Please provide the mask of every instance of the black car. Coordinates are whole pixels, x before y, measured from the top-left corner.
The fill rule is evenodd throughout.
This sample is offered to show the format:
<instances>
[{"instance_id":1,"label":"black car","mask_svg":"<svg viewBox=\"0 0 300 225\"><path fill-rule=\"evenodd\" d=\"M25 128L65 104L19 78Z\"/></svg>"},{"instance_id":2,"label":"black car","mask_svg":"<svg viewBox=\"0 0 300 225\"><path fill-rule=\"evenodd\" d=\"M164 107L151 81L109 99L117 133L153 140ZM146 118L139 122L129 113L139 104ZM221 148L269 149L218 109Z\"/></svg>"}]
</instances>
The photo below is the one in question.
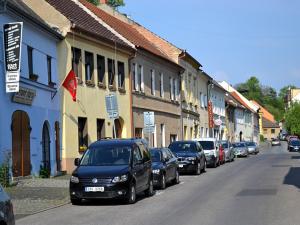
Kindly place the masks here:
<instances>
[{"instance_id":1,"label":"black car","mask_svg":"<svg viewBox=\"0 0 300 225\"><path fill-rule=\"evenodd\" d=\"M147 196L151 196L154 194L153 187L153 179L151 157L150 153L144 141L140 139L112 139L110 140L102 140L91 144L80 160L75 158L75 164L77 167L72 174L70 181L70 196L72 204L80 204L82 199L103 199L120 198L126 200L127 203L131 204L136 201L136 194L143 192L145 192Z\"/></svg>"},{"instance_id":2,"label":"black car","mask_svg":"<svg viewBox=\"0 0 300 225\"><path fill-rule=\"evenodd\" d=\"M179 165L177 159L171 151L167 148L154 148L150 150L152 161L152 169L154 181L154 185L160 188L160 189L164 189L166 188L166 184L171 182L174 184L178 184L179 182L179 173L178 169Z\"/></svg>"},{"instance_id":3,"label":"black car","mask_svg":"<svg viewBox=\"0 0 300 225\"><path fill-rule=\"evenodd\" d=\"M170 143L169 148L175 156L176 156L179 163L179 172L196 173L194 174L198 175L202 172L205 172L206 168L206 161L205 157L204 152L200 144L196 141L175 141L175 142Z\"/></svg>"},{"instance_id":4,"label":"black car","mask_svg":"<svg viewBox=\"0 0 300 225\"><path fill-rule=\"evenodd\" d=\"M13 206L9 197L4 190L0 184L0 224L7 225L14 225L15 223L14 215L13 210Z\"/></svg>"},{"instance_id":5,"label":"black car","mask_svg":"<svg viewBox=\"0 0 300 225\"><path fill-rule=\"evenodd\" d=\"M294 139L293 139L289 141L288 144L288 150L291 151L300 151L300 140Z\"/></svg>"}]
</instances>

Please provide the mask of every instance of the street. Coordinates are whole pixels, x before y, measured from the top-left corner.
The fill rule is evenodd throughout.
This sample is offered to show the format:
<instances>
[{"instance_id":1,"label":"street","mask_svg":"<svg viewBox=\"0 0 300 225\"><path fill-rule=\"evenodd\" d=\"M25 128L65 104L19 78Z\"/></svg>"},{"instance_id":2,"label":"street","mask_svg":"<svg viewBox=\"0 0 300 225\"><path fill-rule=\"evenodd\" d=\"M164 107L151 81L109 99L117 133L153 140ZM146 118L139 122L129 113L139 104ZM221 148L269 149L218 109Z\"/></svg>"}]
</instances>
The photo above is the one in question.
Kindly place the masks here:
<instances>
[{"instance_id":1,"label":"street","mask_svg":"<svg viewBox=\"0 0 300 225\"><path fill-rule=\"evenodd\" d=\"M147 198L141 195L136 204L132 205L124 205L114 201L104 202L90 202L80 206L67 205L30 216L17 220L16 224L20 225L51 224L67 225L88 224L114 225L127 224L147 225L151 224L178 225L186 224L225 225L255 225L270 224L275 225L292 224L299 224L300 218L299 210L300 203L298 199L300 184L300 153L287 153L285 141L282 146L267 149L255 156L251 156L247 159L239 158L232 163L228 163L216 169L207 169L206 173L199 176L181 176L181 184L172 186L163 191L157 191L155 197Z\"/></svg>"}]
</instances>

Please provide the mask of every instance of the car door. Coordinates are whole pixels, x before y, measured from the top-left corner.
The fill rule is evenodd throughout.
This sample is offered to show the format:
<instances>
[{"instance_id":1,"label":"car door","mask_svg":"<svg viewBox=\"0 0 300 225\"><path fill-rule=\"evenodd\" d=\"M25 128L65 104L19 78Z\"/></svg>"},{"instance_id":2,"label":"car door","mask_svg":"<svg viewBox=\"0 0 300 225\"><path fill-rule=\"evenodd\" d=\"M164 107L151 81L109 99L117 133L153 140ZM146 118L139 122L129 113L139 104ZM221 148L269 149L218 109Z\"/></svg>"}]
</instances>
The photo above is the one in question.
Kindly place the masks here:
<instances>
[{"instance_id":1,"label":"car door","mask_svg":"<svg viewBox=\"0 0 300 225\"><path fill-rule=\"evenodd\" d=\"M196 142L196 145L200 159L201 168L203 168L205 164L205 158L204 151L202 147L199 142Z\"/></svg>"},{"instance_id":2,"label":"car door","mask_svg":"<svg viewBox=\"0 0 300 225\"><path fill-rule=\"evenodd\" d=\"M161 150L162 154L162 160L164 164L165 168L166 176L166 180L168 181L171 175L171 169L170 158L167 151L165 150L167 149L163 149Z\"/></svg>"},{"instance_id":3,"label":"car door","mask_svg":"<svg viewBox=\"0 0 300 225\"><path fill-rule=\"evenodd\" d=\"M144 171L143 178L143 187L146 189L148 186L149 181L151 177L152 170L151 157L149 152L145 145L142 143L138 143L139 147L141 151L143 163L143 173Z\"/></svg>"},{"instance_id":4,"label":"car door","mask_svg":"<svg viewBox=\"0 0 300 225\"><path fill-rule=\"evenodd\" d=\"M135 177L136 183L136 188L137 192L140 192L143 187L144 183L144 168L142 154L138 146L136 145L135 144L133 151L133 163L132 161L133 169L133 176Z\"/></svg>"}]
</instances>

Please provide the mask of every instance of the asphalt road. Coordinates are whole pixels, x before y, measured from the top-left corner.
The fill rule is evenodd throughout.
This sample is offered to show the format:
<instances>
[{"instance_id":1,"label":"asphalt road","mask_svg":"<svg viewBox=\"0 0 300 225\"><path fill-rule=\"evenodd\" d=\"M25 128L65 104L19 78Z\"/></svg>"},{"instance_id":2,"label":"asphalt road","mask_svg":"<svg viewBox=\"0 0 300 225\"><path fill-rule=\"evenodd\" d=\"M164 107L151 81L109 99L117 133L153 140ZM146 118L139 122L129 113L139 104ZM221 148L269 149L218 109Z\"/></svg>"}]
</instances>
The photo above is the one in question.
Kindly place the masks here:
<instances>
[{"instance_id":1,"label":"asphalt road","mask_svg":"<svg viewBox=\"0 0 300 225\"><path fill-rule=\"evenodd\" d=\"M156 195L150 198L140 197L135 205L121 205L116 202L94 202L81 206L68 205L23 218L17 221L17 225L25 224L30 225L40 224L45 225L75 225L79 224L84 225L161 225L232 225L300 225L300 153L287 153L285 144L281 147L273 147L256 156L252 156L247 159L238 159L232 163L228 163L216 169L208 169L206 173L199 176L182 176L180 185L168 187L165 191L157 191Z\"/></svg>"}]
</instances>

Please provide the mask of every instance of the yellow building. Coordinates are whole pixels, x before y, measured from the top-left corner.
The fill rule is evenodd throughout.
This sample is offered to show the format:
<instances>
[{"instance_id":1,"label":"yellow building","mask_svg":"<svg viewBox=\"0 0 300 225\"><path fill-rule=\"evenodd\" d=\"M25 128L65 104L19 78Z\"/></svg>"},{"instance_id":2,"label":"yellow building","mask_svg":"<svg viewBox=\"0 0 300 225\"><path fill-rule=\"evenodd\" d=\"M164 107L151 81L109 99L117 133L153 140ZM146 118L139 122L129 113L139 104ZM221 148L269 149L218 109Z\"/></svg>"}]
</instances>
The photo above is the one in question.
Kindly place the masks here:
<instances>
[{"instance_id":1,"label":"yellow building","mask_svg":"<svg viewBox=\"0 0 300 225\"><path fill-rule=\"evenodd\" d=\"M62 88L60 93L61 97L62 145L61 162L62 170L70 173L74 168L74 159L81 156L85 149L93 142L102 138L114 138L114 124L117 138L127 138L132 136L131 102L129 70L128 63L130 58L134 56L135 50L133 45L100 20L82 5L78 2L54 0L41 1L40 6L33 6L46 21L53 25L54 24L65 33L65 39L58 45L58 58L60 81L62 82L71 69L76 73L78 81L77 94L77 101L74 103L67 89ZM105 96L111 94L115 94L117 98L119 113L119 118L114 121L109 118L106 111Z\"/></svg>"}]
</instances>

